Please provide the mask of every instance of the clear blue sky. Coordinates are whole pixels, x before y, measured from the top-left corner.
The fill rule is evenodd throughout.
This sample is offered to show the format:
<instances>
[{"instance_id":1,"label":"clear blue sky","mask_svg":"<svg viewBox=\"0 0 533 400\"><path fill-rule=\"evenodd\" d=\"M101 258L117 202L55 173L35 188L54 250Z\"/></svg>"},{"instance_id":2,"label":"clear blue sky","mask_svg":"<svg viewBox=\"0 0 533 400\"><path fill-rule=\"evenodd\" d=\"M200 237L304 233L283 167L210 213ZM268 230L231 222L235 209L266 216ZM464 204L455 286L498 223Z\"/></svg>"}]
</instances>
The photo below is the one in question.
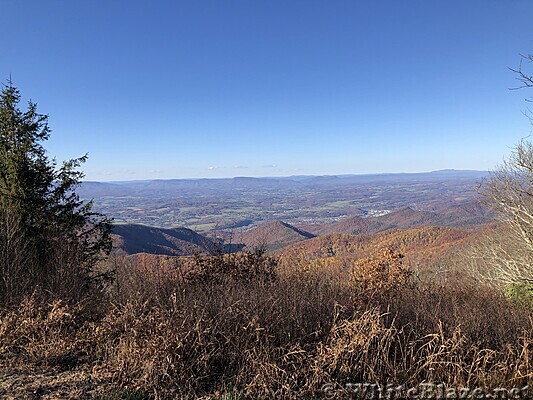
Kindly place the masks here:
<instances>
[{"instance_id":1,"label":"clear blue sky","mask_svg":"<svg viewBox=\"0 0 533 400\"><path fill-rule=\"evenodd\" d=\"M416 171L443 169L490 169L500 162L516 141L530 133L531 126L522 113L528 105L523 100L533 93L507 90L516 85L515 76L507 69L519 64L519 53L533 52L533 1L525 0L286 1L200 1L53 1L0 0L0 76L4 82L10 74L24 97L36 101L41 112L49 114L53 134L46 148L60 160L90 153L84 169L89 180L122 180L152 178L260 176Z\"/></svg>"}]
</instances>

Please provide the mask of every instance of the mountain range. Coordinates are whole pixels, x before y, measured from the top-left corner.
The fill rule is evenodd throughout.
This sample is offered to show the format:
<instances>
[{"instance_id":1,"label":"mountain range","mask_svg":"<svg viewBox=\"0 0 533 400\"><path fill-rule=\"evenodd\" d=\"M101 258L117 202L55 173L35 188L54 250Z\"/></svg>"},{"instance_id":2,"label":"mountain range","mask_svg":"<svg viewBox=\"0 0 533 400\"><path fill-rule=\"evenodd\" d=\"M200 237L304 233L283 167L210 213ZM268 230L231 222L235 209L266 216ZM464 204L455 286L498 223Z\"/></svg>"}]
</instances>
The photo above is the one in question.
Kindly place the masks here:
<instances>
[{"instance_id":1,"label":"mountain range","mask_svg":"<svg viewBox=\"0 0 533 400\"><path fill-rule=\"evenodd\" d=\"M152 194L157 191L158 195L179 192L185 190L192 191L199 190L267 188L273 189L292 188L296 187L300 188L322 186L332 186L376 183L395 183L410 182L465 181L478 180L488 176L486 171L448 169L428 172L414 173L353 174L314 176L259 177L213 178L189 179L164 179L106 182L84 181L78 190L79 195L84 198L97 197L139 195L145 193Z\"/></svg>"},{"instance_id":2,"label":"mountain range","mask_svg":"<svg viewBox=\"0 0 533 400\"><path fill-rule=\"evenodd\" d=\"M83 182L77 192L83 200L94 199L94 209L112 218L119 224L137 224L164 228L185 227L205 235L211 235L213 231L254 228L265 222L279 220L313 234L321 226L328 226L348 216L366 217L380 215L409 206L414 209L444 214L450 205L469 203L476 198L475 190L486 173L477 171L464 171L446 170L426 173L400 174L271 177L267 178L241 177L222 179L184 179L117 182Z\"/></svg>"},{"instance_id":3,"label":"mountain range","mask_svg":"<svg viewBox=\"0 0 533 400\"><path fill-rule=\"evenodd\" d=\"M473 201L465 204L460 204L448 207L439 212L416 210L410 207L404 207L381 216L373 217L368 217L354 216L345 218L334 224L314 227L310 226L306 228L316 235L320 235L336 233L353 234L369 234L384 231L390 229L406 229L419 226L444 226L463 227L479 225L491 222L493 218L492 214L487 210L478 202Z\"/></svg>"},{"instance_id":4,"label":"mountain range","mask_svg":"<svg viewBox=\"0 0 533 400\"><path fill-rule=\"evenodd\" d=\"M372 217L350 216L332 224L320 225L295 226L280 220L268 221L250 229L241 228L228 231L219 231L212 235L200 234L188 228L159 228L136 224L116 224L113 229L113 237L116 250L124 254L135 254L142 253L181 256L189 256L197 253L212 254L219 250L234 251L244 248L253 249L260 248L269 252L276 252L301 242L318 242L329 235L357 235L367 237L383 232L402 231L420 227L460 227L464 231L474 227L489 223L493 220L492 214L479 203L471 202L448 207L441 212L418 210L408 207L403 207L384 215Z\"/></svg>"}]
</instances>

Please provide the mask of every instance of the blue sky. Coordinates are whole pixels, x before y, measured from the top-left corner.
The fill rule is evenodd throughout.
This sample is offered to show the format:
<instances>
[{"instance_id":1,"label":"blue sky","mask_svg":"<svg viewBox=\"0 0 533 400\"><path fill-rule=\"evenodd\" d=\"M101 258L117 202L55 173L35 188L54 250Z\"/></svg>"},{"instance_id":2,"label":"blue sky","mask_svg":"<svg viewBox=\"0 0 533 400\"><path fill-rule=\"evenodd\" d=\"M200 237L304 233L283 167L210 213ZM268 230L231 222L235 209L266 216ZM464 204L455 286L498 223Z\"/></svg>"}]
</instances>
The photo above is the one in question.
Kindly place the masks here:
<instances>
[{"instance_id":1,"label":"blue sky","mask_svg":"<svg viewBox=\"0 0 533 400\"><path fill-rule=\"evenodd\" d=\"M4 82L10 75L24 97L36 101L41 112L49 114L52 136L46 146L51 154L60 160L90 153L85 169L87 179L104 181L155 178L256 176L426 171L440 169L489 169L500 163L513 144L531 132L529 121L522 115L528 91L509 91L517 82L507 67L517 67L520 53L533 52L533 0L312 1L214 1L47 1L1 0L0 5L0 77Z\"/></svg>"}]
</instances>

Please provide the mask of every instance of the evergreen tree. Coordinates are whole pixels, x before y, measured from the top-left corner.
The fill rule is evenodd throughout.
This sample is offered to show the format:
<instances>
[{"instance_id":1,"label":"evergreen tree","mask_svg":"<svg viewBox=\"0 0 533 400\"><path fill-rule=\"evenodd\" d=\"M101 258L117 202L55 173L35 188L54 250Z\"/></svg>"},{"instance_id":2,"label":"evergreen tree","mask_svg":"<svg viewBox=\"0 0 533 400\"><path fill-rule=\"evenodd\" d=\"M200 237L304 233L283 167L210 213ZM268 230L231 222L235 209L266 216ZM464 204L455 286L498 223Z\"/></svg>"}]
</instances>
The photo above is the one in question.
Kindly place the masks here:
<instances>
[{"instance_id":1,"label":"evergreen tree","mask_svg":"<svg viewBox=\"0 0 533 400\"><path fill-rule=\"evenodd\" d=\"M48 158L43 144L49 137L48 116L37 112L36 104L30 101L26 111L19 110L20 96L19 90L9 81L3 86L0 96L0 269L2 275L0 283L0 295L12 297L25 294L38 288L60 294L79 292L89 284L97 275L93 269L101 256L108 254L111 248L110 231L110 221L104 216L92 210L92 201L83 202L75 191L84 175L78 169L88 156L66 161L59 168L55 161Z\"/></svg>"}]
</instances>

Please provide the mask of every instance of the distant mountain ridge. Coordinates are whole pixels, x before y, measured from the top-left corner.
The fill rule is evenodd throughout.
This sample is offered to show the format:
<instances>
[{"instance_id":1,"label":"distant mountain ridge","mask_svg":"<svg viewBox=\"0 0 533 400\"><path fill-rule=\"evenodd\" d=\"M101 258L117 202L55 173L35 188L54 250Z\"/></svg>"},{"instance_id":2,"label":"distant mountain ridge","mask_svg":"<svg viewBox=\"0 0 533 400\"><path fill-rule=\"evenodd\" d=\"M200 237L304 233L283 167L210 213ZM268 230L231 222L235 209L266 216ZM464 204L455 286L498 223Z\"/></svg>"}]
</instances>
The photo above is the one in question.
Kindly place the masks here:
<instances>
[{"instance_id":1,"label":"distant mountain ridge","mask_svg":"<svg viewBox=\"0 0 533 400\"><path fill-rule=\"evenodd\" d=\"M246 177L242 176L230 178L166 179L154 179L108 182L84 181L78 191L81 196L86 198L136 194L154 191L172 192L178 190L192 190L202 188L251 188L255 187L268 188L298 186L333 186L377 182L402 182L414 180L419 181L476 179L485 177L489 172L470 170L454 170L453 169L416 173L351 174L329 175L300 175L281 177Z\"/></svg>"}]
</instances>

